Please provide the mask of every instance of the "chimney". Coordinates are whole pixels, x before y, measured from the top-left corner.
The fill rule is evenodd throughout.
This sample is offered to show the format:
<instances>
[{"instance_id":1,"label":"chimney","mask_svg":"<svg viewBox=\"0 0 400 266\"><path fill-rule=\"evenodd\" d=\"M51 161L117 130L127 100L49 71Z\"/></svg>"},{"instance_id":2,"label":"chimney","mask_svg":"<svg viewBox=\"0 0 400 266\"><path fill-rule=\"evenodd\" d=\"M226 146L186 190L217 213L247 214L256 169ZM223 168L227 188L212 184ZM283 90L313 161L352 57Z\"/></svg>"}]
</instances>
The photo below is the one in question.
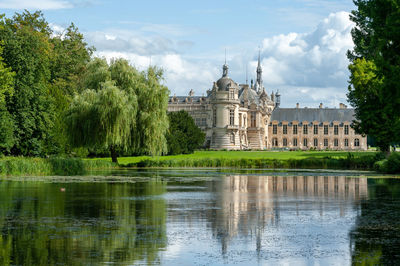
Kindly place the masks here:
<instances>
[{"instance_id":1,"label":"chimney","mask_svg":"<svg viewBox=\"0 0 400 266\"><path fill-rule=\"evenodd\" d=\"M341 103L339 105L340 109L346 109L347 107L345 104Z\"/></svg>"},{"instance_id":2,"label":"chimney","mask_svg":"<svg viewBox=\"0 0 400 266\"><path fill-rule=\"evenodd\" d=\"M322 109L323 107L323 103L320 103L319 108Z\"/></svg>"},{"instance_id":3,"label":"chimney","mask_svg":"<svg viewBox=\"0 0 400 266\"><path fill-rule=\"evenodd\" d=\"M299 108L299 103L296 103L296 108Z\"/></svg>"}]
</instances>

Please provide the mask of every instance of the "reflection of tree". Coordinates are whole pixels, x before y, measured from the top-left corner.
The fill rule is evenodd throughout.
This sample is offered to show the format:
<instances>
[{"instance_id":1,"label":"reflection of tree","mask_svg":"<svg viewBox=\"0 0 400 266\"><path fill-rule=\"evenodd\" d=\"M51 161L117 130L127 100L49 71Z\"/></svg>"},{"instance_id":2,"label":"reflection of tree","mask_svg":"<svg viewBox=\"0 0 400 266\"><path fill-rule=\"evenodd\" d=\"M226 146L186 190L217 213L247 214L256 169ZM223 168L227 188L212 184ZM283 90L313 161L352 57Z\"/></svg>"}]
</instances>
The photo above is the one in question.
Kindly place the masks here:
<instances>
[{"instance_id":1,"label":"reflection of tree","mask_svg":"<svg viewBox=\"0 0 400 266\"><path fill-rule=\"evenodd\" d=\"M153 263L158 261L158 250L166 246L166 205L164 199L158 196L165 192L166 186L164 182L153 181L133 184L91 183L62 184L66 187L66 192L60 192L60 185L47 183L0 182L0 265L54 265L58 264L77 265L97 264L105 262L115 262L119 264L131 264L139 260Z\"/></svg>"},{"instance_id":2,"label":"reflection of tree","mask_svg":"<svg viewBox=\"0 0 400 266\"><path fill-rule=\"evenodd\" d=\"M356 221L356 225L350 233L352 260L354 265L399 265L400 261L400 206L399 202L400 194L400 185L398 180L384 179L368 179L369 187L369 198L361 203L361 211Z\"/></svg>"}]
</instances>

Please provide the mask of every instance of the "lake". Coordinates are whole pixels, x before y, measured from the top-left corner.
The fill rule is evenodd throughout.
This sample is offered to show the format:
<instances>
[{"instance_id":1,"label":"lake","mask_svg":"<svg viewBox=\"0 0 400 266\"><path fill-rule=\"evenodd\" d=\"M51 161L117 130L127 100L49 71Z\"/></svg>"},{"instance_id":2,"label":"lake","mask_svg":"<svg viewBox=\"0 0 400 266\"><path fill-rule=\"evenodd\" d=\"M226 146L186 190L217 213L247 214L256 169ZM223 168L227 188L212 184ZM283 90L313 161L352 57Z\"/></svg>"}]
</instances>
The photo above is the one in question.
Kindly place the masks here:
<instances>
[{"instance_id":1,"label":"lake","mask_svg":"<svg viewBox=\"0 0 400 266\"><path fill-rule=\"evenodd\" d=\"M0 265L95 265L104 264L127 265L305 265L400 264L400 179L388 178L375 178L366 173L346 172L292 172L203 170L123 170L103 173L99 172L83 177L29 177L3 178L0 182Z\"/></svg>"}]
</instances>

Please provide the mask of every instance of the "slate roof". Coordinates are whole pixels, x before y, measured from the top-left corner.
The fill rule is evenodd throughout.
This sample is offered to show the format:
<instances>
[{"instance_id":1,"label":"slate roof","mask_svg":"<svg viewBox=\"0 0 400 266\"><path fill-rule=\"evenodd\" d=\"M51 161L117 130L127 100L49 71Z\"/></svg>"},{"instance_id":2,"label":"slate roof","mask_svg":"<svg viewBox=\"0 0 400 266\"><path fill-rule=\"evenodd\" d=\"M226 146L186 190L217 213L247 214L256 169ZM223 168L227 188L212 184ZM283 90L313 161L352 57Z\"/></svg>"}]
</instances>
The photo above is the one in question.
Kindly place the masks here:
<instances>
[{"instance_id":1,"label":"slate roof","mask_svg":"<svg viewBox=\"0 0 400 266\"><path fill-rule=\"evenodd\" d=\"M306 121L310 122L315 121L323 122L328 121L330 122L335 121L343 122L348 121L350 122L354 120L354 109L346 109L324 108L276 108L272 113L271 117L271 121L275 120L279 122L286 121L290 122L293 121L300 121L298 122Z\"/></svg>"},{"instance_id":2,"label":"slate roof","mask_svg":"<svg viewBox=\"0 0 400 266\"><path fill-rule=\"evenodd\" d=\"M259 103L259 97L256 91L250 88L248 88L247 91L247 98L251 104L253 102L258 105ZM245 99L245 91L246 91L243 87L239 92L239 99L242 104L244 103Z\"/></svg>"}]
</instances>

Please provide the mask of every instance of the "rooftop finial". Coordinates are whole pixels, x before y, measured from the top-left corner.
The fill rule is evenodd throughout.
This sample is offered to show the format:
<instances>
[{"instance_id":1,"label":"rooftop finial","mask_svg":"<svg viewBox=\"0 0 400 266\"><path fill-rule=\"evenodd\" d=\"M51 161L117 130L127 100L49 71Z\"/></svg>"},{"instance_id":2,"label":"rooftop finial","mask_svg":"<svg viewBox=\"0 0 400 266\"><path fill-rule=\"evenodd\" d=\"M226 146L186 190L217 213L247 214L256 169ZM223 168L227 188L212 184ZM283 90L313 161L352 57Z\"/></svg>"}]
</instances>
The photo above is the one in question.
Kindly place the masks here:
<instances>
[{"instance_id":1,"label":"rooftop finial","mask_svg":"<svg viewBox=\"0 0 400 266\"><path fill-rule=\"evenodd\" d=\"M227 77L228 75L228 65L226 63L226 47L225 50L225 62L223 66L223 77Z\"/></svg>"}]
</instances>

